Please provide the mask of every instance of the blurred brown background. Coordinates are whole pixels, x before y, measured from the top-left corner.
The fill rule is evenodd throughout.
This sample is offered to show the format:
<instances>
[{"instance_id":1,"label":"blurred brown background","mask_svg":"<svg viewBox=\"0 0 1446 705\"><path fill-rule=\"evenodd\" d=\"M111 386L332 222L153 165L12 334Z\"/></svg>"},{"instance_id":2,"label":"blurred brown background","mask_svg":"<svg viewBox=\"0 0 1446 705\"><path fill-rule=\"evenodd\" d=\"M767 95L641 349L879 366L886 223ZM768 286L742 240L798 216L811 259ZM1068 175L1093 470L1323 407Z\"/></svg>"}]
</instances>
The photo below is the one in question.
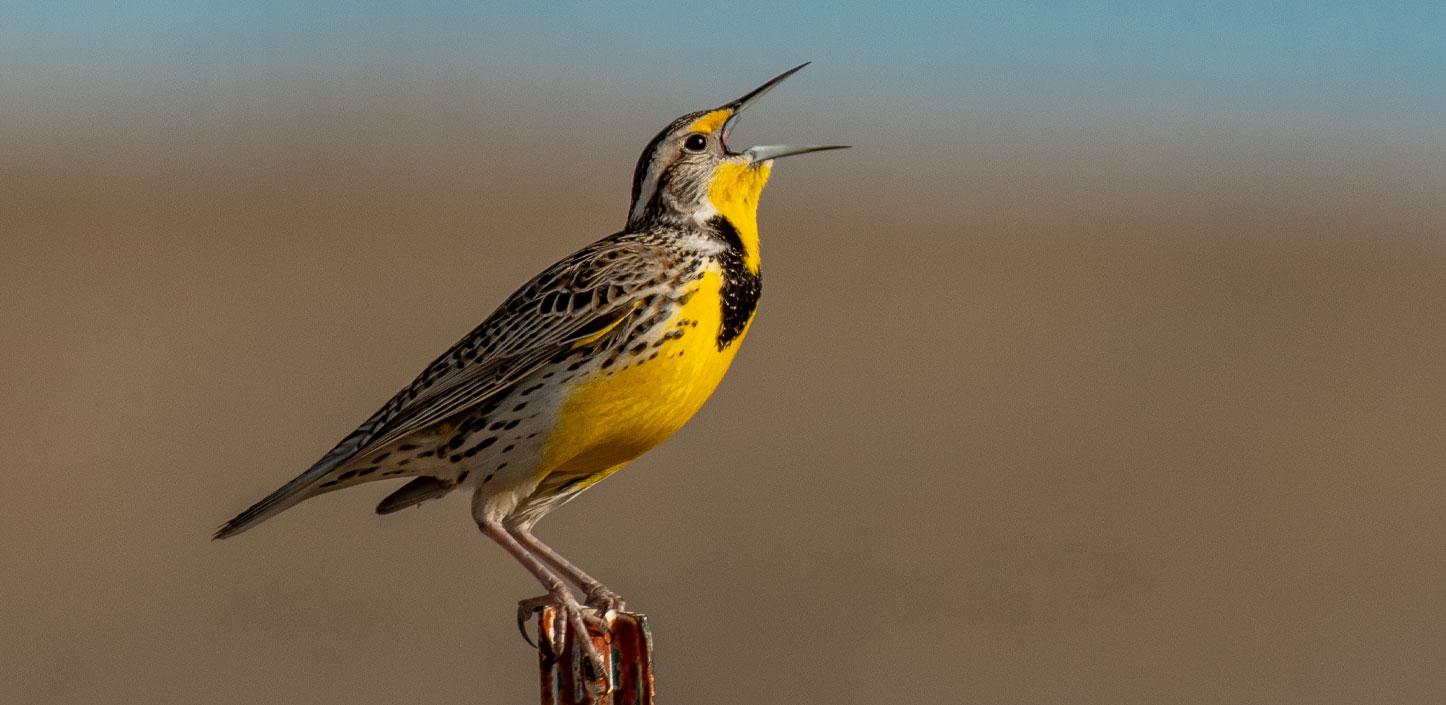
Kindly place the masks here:
<instances>
[{"instance_id":1,"label":"blurred brown background","mask_svg":"<svg viewBox=\"0 0 1446 705\"><path fill-rule=\"evenodd\" d=\"M1446 699L1446 472L1446 360L1446 131L1428 122L1164 110L1142 115L1106 101L1030 104L891 97L822 61L760 104L734 141L845 141L855 150L781 162L762 207L767 293L748 343L718 395L681 435L541 524L540 533L652 617L663 703L756 703L1430 703ZM9 76L0 155L0 442L6 467L0 537L0 699L17 703L527 703L535 698L534 654L514 633L513 604L539 588L477 531L458 496L382 520L371 509L391 488L381 483L307 502L235 541L209 542L214 526L302 470L537 269L621 225L635 152L675 114L720 103L774 73L770 63L698 73L646 65L514 73L451 64L374 62L361 67L69 73L54 66Z\"/></svg>"}]
</instances>

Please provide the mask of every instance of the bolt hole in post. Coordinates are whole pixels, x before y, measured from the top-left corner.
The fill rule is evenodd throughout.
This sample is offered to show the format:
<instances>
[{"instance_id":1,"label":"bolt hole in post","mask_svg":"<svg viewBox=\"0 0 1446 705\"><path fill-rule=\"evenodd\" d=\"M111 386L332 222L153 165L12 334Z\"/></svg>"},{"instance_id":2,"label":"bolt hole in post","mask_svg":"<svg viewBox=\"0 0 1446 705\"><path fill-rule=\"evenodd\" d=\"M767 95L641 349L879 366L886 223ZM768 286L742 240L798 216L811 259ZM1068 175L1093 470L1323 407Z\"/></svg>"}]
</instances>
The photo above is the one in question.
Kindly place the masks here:
<instances>
[{"instance_id":1,"label":"bolt hole in post","mask_svg":"<svg viewBox=\"0 0 1446 705\"><path fill-rule=\"evenodd\" d=\"M550 604L541 610L538 621L541 698L542 705L654 705L654 695L651 638L645 615L628 612L608 612L602 619L606 626L588 623L588 636L605 661L606 678L590 679L588 661L576 634L568 629L561 610ZM561 633L560 643L553 643L552 637Z\"/></svg>"}]
</instances>

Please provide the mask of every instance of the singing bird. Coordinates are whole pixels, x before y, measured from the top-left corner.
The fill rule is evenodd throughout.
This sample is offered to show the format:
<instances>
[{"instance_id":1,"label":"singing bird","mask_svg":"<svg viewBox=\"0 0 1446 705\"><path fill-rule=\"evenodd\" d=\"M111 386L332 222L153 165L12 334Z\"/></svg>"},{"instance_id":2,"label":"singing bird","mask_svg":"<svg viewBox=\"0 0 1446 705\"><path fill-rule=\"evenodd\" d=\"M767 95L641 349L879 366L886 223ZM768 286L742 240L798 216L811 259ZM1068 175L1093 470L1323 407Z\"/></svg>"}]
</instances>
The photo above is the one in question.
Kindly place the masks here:
<instances>
[{"instance_id":1,"label":"singing bird","mask_svg":"<svg viewBox=\"0 0 1446 705\"><path fill-rule=\"evenodd\" d=\"M542 582L549 594L520 603L525 610L544 600L560 605L565 624L585 634L584 620L624 605L622 599L536 538L531 529L541 518L677 432L715 391L748 332L762 290L756 208L776 158L843 146L757 146L737 152L727 142L741 114L756 100L807 64L803 63L720 108L690 113L673 121L650 141L636 164L626 228L577 251L538 274L309 469L222 526L214 538L232 537L308 498L371 481L414 478L380 502L376 512L386 515L460 489L472 493L471 510L476 524ZM595 671L602 664L595 652L588 652ZM582 603L568 582L584 590Z\"/></svg>"}]
</instances>

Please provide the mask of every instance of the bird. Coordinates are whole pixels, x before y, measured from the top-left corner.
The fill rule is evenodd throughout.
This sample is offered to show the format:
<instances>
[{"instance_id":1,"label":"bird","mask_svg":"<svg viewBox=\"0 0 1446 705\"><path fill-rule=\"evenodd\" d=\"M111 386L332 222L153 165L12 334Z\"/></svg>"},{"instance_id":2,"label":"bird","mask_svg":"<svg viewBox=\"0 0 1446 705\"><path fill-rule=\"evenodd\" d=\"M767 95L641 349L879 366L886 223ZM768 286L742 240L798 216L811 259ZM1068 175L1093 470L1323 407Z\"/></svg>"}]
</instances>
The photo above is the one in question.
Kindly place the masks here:
<instances>
[{"instance_id":1,"label":"bird","mask_svg":"<svg viewBox=\"0 0 1446 705\"><path fill-rule=\"evenodd\" d=\"M471 515L478 527L541 582L548 594L519 602L519 627L528 612L550 603L561 611L558 623L585 635L587 621L626 605L622 598L538 539L532 531L538 521L674 434L700 409L722 380L752 324L762 289L757 212L760 196L778 158L847 147L843 145L763 145L735 151L728 142L741 114L776 86L809 64L804 62L721 107L688 113L667 124L645 147L634 170L625 228L566 256L531 279L311 467L221 526L212 538L232 538L306 499L373 481L410 479L376 506L377 514L390 514L457 491L471 492ZM582 640L591 673L601 674L603 661L588 638Z\"/></svg>"}]
</instances>

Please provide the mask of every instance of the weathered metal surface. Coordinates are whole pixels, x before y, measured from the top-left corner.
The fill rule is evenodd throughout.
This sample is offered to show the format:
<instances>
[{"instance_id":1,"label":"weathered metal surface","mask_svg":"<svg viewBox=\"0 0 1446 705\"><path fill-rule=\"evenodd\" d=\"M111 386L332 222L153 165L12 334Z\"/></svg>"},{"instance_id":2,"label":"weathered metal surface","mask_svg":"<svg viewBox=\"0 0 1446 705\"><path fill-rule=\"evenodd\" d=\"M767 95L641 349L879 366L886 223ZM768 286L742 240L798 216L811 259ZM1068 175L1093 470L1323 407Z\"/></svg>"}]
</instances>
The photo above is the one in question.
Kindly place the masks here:
<instances>
[{"instance_id":1,"label":"weathered metal surface","mask_svg":"<svg viewBox=\"0 0 1446 705\"><path fill-rule=\"evenodd\" d=\"M539 614L539 622L542 705L654 705L651 635L644 615L626 612L613 612L606 616L607 631L600 631L600 625L589 625L589 637L605 661L609 683L588 687L580 644L572 630L565 630L561 643L553 644L547 635L554 635L560 614L555 607L548 606Z\"/></svg>"}]
</instances>

